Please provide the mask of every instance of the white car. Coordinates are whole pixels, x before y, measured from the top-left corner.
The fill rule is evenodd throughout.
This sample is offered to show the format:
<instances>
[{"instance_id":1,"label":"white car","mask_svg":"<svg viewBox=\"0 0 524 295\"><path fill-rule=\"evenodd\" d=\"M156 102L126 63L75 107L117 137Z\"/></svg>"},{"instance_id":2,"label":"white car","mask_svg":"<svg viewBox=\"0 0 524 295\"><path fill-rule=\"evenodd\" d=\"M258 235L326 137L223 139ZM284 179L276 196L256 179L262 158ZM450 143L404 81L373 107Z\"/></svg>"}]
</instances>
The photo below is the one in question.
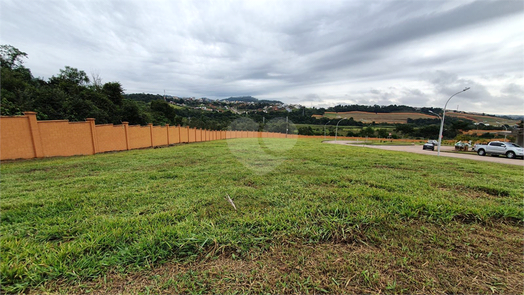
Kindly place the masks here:
<instances>
[{"instance_id":1,"label":"white car","mask_svg":"<svg viewBox=\"0 0 524 295\"><path fill-rule=\"evenodd\" d=\"M474 149L479 156L484 156L488 154L493 155L504 155L508 158L515 158L520 157L524 159L524 149L518 145L513 143L496 141L492 141L485 145L479 144L475 145Z\"/></svg>"}]
</instances>

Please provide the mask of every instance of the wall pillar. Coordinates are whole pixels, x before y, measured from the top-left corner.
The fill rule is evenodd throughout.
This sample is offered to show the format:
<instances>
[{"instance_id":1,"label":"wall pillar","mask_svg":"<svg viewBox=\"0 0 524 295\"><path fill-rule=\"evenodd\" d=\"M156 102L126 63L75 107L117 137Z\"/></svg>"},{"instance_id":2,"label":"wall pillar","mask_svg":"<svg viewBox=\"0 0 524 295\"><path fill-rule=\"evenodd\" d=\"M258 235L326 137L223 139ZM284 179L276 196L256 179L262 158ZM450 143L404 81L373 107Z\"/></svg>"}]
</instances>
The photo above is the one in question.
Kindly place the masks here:
<instances>
[{"instance_id":1,"label":"wall pillar","mask_svg":"<svg viewBox=\"0 0 524 295\"><path fill-rule=\"evenodd\" d=\"M124 128L125 138L126 146L126 150L130 150L129 139L128 129L129 127L129 122L122 122Z\"/></svg>"},{"instance_id":2,"label":"wall pillar","mask_svg":"<svg viewBox=\"0 0 524 295\"><path fill-rule=\"evenodd\" d=\"M151 123L148 124L150 132L151 147L154 147L154 143L153 128L153 124Z\"/></svg>"},{"instance_id":3,"label":"wall pillar","mask_svg":"<svg viewBox=\"0 0 524 295\"><path fill-rule=\"evenodd\" d=\"M178 130L178 136L179 140L178 143L181 143L181 126L179 125L177 126Z\"/></svg>"},{"instance_id":4,"label":"wall pillar","mask_svg":"<svg viewBox=\"0 0 524 295\"><path fill-rule=\"evenodd\" d=\"M41 138L40 131L38 127L38 123L36 117L37 112L24 112L24 114L27 118L29 123L30 131L32 139L33 148L34 152L36 158L41 158L45 156L43 149L43 146Z\"/></svg>"},{"instance_id":5,"label":"wall pillar","mask_svg":"<svg viewBox=\"0 0 524 295\"><path fill-rule=\"evenodd\" d=\"M169 124L164 125L166 126L167 132L167 145L170 145L169 132Z\"/></svg>"},{"instance_id":6,"label":"wall pillar","mask_svg":"<svg viewBox=\"0 0 524 295\"><path fill-rule=\"evenodd\" d=\"M98 153L99 149L98 148L98 143L96 134L95 119L93 118L86 118L86 123L87 121L90 125L91 137L92 141L93 153L94 154Z\"/></svg>"}]
</instances>

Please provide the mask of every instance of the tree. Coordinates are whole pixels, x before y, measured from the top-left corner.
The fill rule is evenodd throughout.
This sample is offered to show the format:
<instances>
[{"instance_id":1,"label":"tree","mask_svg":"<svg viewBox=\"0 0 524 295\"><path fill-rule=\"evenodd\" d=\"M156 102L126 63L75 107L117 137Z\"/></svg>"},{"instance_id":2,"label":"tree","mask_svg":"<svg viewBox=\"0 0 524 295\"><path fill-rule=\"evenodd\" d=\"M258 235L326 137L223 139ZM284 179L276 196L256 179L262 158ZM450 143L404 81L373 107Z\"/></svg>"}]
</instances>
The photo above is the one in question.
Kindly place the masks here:
<instances>
[{"instance_id":1,"label":"tree","mask_svg":"<svg viewBox=\"0 0 524 295\"><path fill-rule=\"evenodd\" d=\"M298 134L301 135L315 135L313 130L311 126L308 126L304 127L299 127L298 130Z\"/></svg>"},{"instance_id":2,"label":"tree","mask_svg":"<svg viewBox=\"0 0 524 295\"><path fill-rule=\"evenodd\" d=\"M360 132L360 136L363 137L373 137L375 136L375 132L374 128L369 126L370 127L364 127Z\"/></svg>"},{"instance_id":3,"label":"tree","mask_svg":"<svg viewBox=\"0 0 524 295\"><path fill-rule=\"evenodd\" d=\"M383 138L384 138L388 137L389 133L388 133L387 129L380 128L382 129L378 129L377 132L378 137Z\"/></svg>"},{"instance_id":4,"label":"tree","mask_svg":"<svg viewBox=\"0 0 524 295\"><path fill-rule=\"evenodd\" d=\"M90 81L87 75L84 71L74 68L67 66L65 66L65 68L60 70L60 74L58 76L54 76L49 80L53 83L57 83L58 84L62 82L66 82L77 86L85 86Z\"/></svg>"},{"instance_id":5,"label":"tree","mask_svg":"<svg viewBox=\"0 0 524 295\"><path fill-rule=\"evenodd\" d=\"M461 120L456 121L452 122L452 129L456 131L460 130L467 131L472 129L472 128L469 122Z\"/></svg>"},{"instance_id":6,"label":"tree","mask_svg":"<svg viewBox=\"0 0 524 295\"><path fill-rule=\"evenodd\" d=\"M150 103L150 107L153 115L152 119L154 124L162 125L167 124L176 125L176 113L173 107L171 107L168 103L163 100L155 100Z\"/></svg>"},{"instance_id":7,"label":"tree","mask_svg":"<svg viewBox=\"0 0 524 295\"><path fill-rule=\"evenodd\" d=\"M96 90L100 90L102 87L102 79L98 71L94 72L92 72L91 75L92 87L96 89Z\"/></svg>"},{"instance_id":8,"label":"tree","mask_svg":"<svg viewBox=\"0 0 524 295\"><path fill-rule=\"evenodd\" d=\"M428 126L424 126L420 128L416 134L416 136L426 138L438 138L439 130L440 132L440 127L437 125L430 125Z\"/></svg>"},{"instance_id":9,"label":"tree","mask_svg":"<svg viewBox=\"0 0 524 295\"><path fill-rule=\"evenodd\" d=\"M395 128L396 133L397 132L400 132L405 135L409 135L413 133L414 132L414 128L412 125L408 124L397 124Z\"/></svg>"},{"instance_id":10,"label":"tree","mask_svg":"<svg viewBox=\"0 0 524 295\"><path fill-rule=\"evenodd\" d=\"M108 82L103 85L102 90L107 97L116 105L121 106L124 98L123 95L124 91L121 84L118 82Z\"/></svg>"},{"instance_id":11,"label":"tree","mask_svg":"<svg viewBox=\"0 0 524 295\"><path fill-rule=\"evenodd\" d=\"M16 68L23 67L22 65L23 63L22 58L27 58L27 53L23 52L16 48L10 45L0 45L0 66L3 68L15 69Z\"/></svg>"},{"instance_id":12,"label":"tree","mask_svg":"<svg viewBox=\"0 0 524 295\"><path fill-rule=\"evenodd\" d=\"M346 135L346 137L354 137L358 135L359 134L355 133L351 130L349 130Z\"/></svg>"},{"instance_id":13,"label":"tree","mask_svg":"<svg viewBox=\"0 0 524 295\"><path fill-rule=\"evenodd\" d=\"M22 59L23 58L27 57L27 54L10 45L0 45L0 58L1 70L0 74L1 80L1 86L0 95L2 99L1 101L0 114L3 115L21 115L23 112L32 108L32 95L33 85L32 87L33 78L30 70L24 67Z\"/></svg>"},{"instance_id":14,"label":"tree","mask_svg":"<svg viewBox=\"0 0 524 295\"><path fill-rule=\"evenodd\" d=\"M152 121L151 120L147 112L145 111L146 107L145 103L141 102L134 101L129 99L124 99L122 107L122 122L128 121L130 125L145 125Z\"/></svg>"}]
</instances>

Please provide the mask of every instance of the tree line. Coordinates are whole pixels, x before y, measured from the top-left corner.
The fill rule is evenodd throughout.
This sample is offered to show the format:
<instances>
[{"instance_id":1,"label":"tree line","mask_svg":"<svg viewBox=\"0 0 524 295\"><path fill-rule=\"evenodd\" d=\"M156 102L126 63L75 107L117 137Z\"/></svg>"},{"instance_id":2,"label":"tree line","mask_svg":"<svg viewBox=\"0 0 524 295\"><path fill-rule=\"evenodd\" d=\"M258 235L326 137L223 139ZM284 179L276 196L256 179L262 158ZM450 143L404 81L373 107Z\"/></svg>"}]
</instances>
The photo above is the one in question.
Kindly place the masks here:
<instances>
[{"instance_id":1,"label":"tree line","mask_svg":"<svg viewBox=\"0 0 524 295\"><path fill-rule=\"evenodd\" d=\"M17 115L22 115L24 111L34 111L38 113L37 118L41 120L66 119L72 121L81 121L87 118L95 118L97 123L111 123L118 124L126 120L132 124L146 124L151 121L155 111L140 103L123 97L123 86L118 82L110 82L102 84L100 78L95 76L91 80L84 71L67 66L58 73L47 80L33 76L30 69L25 67L23 63L28 54L10 45L0 45L1 78L2 76L0 114L8 116Z\"/></svg>"},{"instance_id":2,"label":"tree line","mask_svg":"<svg viewBox=\"0 0 524 295\"><path fill-rule=\"evenodd\" d=\"M361 111L381 113L410 111L419 112L415 108L402 105L379 106L349 105L339 105L329 108L312 108L282 109L266 112L260 109L268 105L266 101L260 101L248 112L244 114L234 113L228 110L219 112L215 111L205 111L193 108L203 103L169 97L168 101L179 104L183 104L190 107L174 106L165 101L163 96L151 94L124 94L123 86L118 82L102 83L99 75L94 75L90 78L84 71L67 66L49 79L34 77L30 69L23 66L28 54L10 45L0 45L1 78L2 76L0 114L5 116L22 115L24 111L36 111L38 120L51 120L66 119L70 121L83 121L87 118L95 118L98 124L110 123L119 124L125 121L132 125L144 125L150 123L157 125L179 125L214 130L223 130L233 127L248 130L269 130L275 132L285 132L289 125L274 119L288 117L289 121L298 124L324 125L329 122L329 118L316 119L313 115L324 115L326 111L333 112ZM435 134L439 119L410 119L409 124L398 124L394 130L403 135L415 137L424 137ZM374 124L365 124L350 118L341 122L338 126L354 126L363 127L359 134L347 134L348 136L365 136L384 135L386 131L381 129L373 130ZM454 137L459 125L451 118L446 121L445 137ZM288 133L311 134L315 132L310 128L289 129ZM245 125L236 119L248 117L255 122L258 126ZM430 110L438 114L441 110L437 108L424 108L422 112ZM211 105L220 105L226 102L212 101ZM464 130L470 123L460 126ZM269 126L267 122L272 122Z\"/></svg>"},{"instance_id":3,"label":"tree line","mask_svg":"<svg viewBox=\"0 0 524 295\"><path fill-rule=\"evenodd\" d=\"M126 121L133 125L144 125L151 123L158 125L187 125L192 127L215 130L225 130L232 122L241 116L228 111L224 112L206 112L189 108L174 108L159 95L145 94L125 95L122 85L118 82L112 82L102 83L100 77L96 75L89 76L82 70L67 66L49 79L34 77L30 69L24 66L24 60L28 57L26 53L10 45L0 45L0 61L2 82L1 87L1 94L0 115L6 116L21 115L26 111L36 111L38 120L56 120L83 121L87 118L95 118L97 123L102 124L108 123L119 124Z\"/></svg>"}]
</instances>

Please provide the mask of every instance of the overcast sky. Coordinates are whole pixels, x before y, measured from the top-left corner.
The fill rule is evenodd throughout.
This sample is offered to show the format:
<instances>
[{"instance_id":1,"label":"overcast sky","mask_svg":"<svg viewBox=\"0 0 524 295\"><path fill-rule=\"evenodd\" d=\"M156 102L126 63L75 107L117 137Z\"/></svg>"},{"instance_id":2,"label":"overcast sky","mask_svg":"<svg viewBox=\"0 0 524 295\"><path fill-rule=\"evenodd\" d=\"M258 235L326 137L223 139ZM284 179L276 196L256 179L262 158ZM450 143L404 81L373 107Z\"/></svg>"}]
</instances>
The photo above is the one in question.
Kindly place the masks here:
<instances>
[{"instance_id":1,"label":"overcast sky","mask_svg":"<svg viewBox=\"0 0 524 295\"><path fill-rule=\"evenodd\" d=\"M67 65L101 77L103 82L120 81L127 93L140 92L212 98L249 95L262 99L277 99L287 103L297 103L307 106L332 106L336 104L404 104L414 106L442 107L450 96L466 87L471 89L454 97L447 108L494 114L524 114L524 0L474 1L336 1L332 0L298 1L226 1L214 0L174 1L142 0L102 1L0 0L1 44L10 44L29 54L25 64L35 76L47 79Z\"/></svg>"}]
</instances>

